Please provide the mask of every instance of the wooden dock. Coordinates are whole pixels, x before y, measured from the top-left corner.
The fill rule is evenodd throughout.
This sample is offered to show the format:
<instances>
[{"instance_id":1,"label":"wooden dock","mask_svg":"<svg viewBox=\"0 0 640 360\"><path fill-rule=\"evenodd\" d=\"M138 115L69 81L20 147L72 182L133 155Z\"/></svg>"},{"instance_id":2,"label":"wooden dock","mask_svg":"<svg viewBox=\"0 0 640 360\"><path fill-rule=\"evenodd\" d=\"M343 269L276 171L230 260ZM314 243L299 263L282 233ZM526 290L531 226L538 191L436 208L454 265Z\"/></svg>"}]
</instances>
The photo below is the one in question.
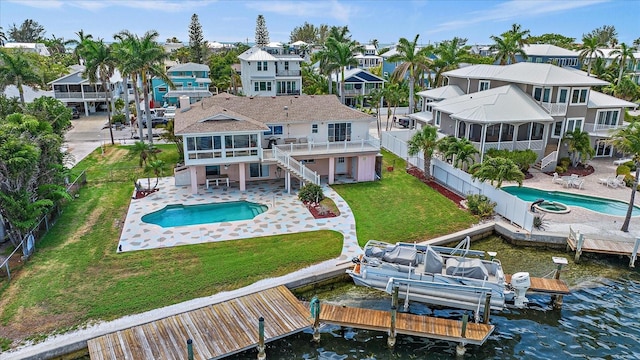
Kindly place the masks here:
<instances>
[{"instance_id":1,"label":"wooden dock","mask_svg":"<svg viewBox=\"0 0 640 360\"><path fill-rule=\"evenodd\" d=\"M187 339L192 339L193 345L194 359L216 359L256 347L259 341L258 318L264 317L265 343L300 331L311 326L310 313L286 287L279 286L270 289L148 323L102 336L88 341L89 354L92 360L141 359L187 359Z\"/></svg>"},{"instance_id":2,"label":"wooden dock","mask_svg":"<svg viewBox=\"0 0 640 360\"><path fill-rule=\"evenodd\" d=\"M542 278L534 277L530 277L531 285L528 292L532 292L549 294L554 295L566 295L570 293L570 291L566 283L559 279ZM511 282L511 274L505 274L505 279L507 283Z\"/></svg>"},{"instance_id":3,"label":"wooden dock","mask_svg":"<svg viewBox=\"0 0 640 360\"><path fill-rule=\"evenodd\" d=\"M456 342L479 345L483 344L494 330L494 325L467 322L465 336L461 337L463 324L461 321L402 313L397 313L396 328L396 333ZM322 304L320 315L320 320L325 323L343 326L377 331L388 332L391 325L390 311L386 311Z\"/></svg>"},{"instance_id":4,"label":"wooden dock","mask_svg":"<svg viewBox=\"0 0 640 360\"><path fill-rule=\"evenodd\" d=\"M634 268L640 247L640 237L633 241L614 240L608 239L609 240L587 238L578 231L574 231L570 226L570 231L567 240L567 247L576 252L575 257L575 261L578 262L583 252L616 255L626 256L630 258L629 266Z\"/></svg>"}]
</instances>

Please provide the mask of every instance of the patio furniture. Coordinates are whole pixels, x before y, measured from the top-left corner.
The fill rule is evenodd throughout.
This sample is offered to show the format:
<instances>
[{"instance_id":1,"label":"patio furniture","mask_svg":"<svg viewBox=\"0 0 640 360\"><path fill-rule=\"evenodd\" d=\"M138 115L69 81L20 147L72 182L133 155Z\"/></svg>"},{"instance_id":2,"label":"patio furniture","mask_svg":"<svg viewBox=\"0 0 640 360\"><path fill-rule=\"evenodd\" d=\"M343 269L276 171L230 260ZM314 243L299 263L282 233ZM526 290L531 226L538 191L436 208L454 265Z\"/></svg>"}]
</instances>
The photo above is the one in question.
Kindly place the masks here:
<instances>
[{"instance_id":1,"label":"patio furniture","mask_svg":"<svg viewBox=\"0 0 640 360\"><path fill-rule=\"evenodd\" d=\"M230 186L229 182L229 178L227 174L223 174L221 175L217 175L208 177L206 180L206 187L208 190L210 186L214 181L216 187L220 185L220 182L226 182L226 186L228 187Z\"/></svg>"},{"instance_id":2,"label":"patio furniture","mask_svg":"<svg viewBox=\"0 0 640 360\"><path fill-rule=\"evenodd\" d=\"M615 166L616 165L621 165L625 163L634 160L631 158L621 158L619 159L618 159L613 162Z\"/></svg>"},{"instance_id":3,"label":"patio furniture","mask_svg":"<svg viewBox=\"0 0 640 360\"><path fill-rule=\"evenodd\" d=\"M613 178L612 183L613 187L622 187L622 188L626 187L626 184L624 180L626 175L622 174L620 175L618 175L614 180Z\"/></svg>"},{"instance_id":4,"label":"patio furniture","mask_svg":"<svg viewBox=\"0 0 640 360\"><path fill-rule=\"evenodd\" d=\"M575 179L571 176L563 176L561 177L562 183L562 185L567 188L571 187L574 180Z\"/></svg>"},{"instance_id":5,"label":"patio furniture","mask_svg":"<svg viewBox=\"0 0 640 360\"><path fill-rule=\"evenodd\" d=\"M564 181L559 176L557 172L554 172L553 175L552 183L554 183L564 185Z\"/></svg>"},{"instance_id":6,"label":"patio furniture","mask_svg":"<svg viewBox=\"0 0 640 360\"><path fill-rule=\"evenodd\" d=\"M578 189L583 189L584 184L584 180L582 179L576 179L572 182L572 186Z\"/></svg>"}]
</instances>

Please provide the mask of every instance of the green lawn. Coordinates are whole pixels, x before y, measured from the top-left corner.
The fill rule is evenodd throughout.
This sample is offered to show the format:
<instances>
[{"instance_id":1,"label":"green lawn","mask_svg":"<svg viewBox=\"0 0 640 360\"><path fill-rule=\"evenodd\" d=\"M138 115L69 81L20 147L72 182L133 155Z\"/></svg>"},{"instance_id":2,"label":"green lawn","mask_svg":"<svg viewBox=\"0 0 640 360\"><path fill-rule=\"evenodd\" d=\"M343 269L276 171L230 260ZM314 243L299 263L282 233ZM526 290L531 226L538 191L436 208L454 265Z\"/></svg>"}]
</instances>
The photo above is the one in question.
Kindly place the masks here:
<instances>
[{"instance_id":1,"label":"green lawn","mask_svg":"<svg viewBox=\"0 0 640 360\"><path fill-rule=\"evenodd\" d=\"M40 334L72 328L94 320L108 320L248 285L260 279L279 276L339 255L342 247L342 235L336 232L325 231L187 246L116 254L115 250L133 189L132 175L141 174L137 168L138 158L129 156L125 147L107 147L106 157L101 156L99 149L73 169L73 173L87 169L88 184L79 193L78 197L68 204L54 227L38 245L38 250L30 261L15 273L10 284L5 280L0 288L0 340L8 332L14 338L40 338ZM372 238L391 242L426 239L468 227L477 220L465 211L460 210L450 201L406 173L402 162L397 159L395 172L384 172L383 181L334 187L348 201L355 214L360 244ZM174 164L177 157L173 144L160 147L159 158ZM385 163L394 157L385 152Z\"/></svg>"},{"instance_id":2,"label":"green lawn","mask_svg":"<svg viewBox=\"0 0 640 360\"><path fill-rule=\"evenodd\" d=\"M383 151L384 159L382 181L332 186L347 201L355 216L358 239L360 246L364 245L370 238L388 242L425 240L467 228L479 220L467 211L459 209L453 202L424 184L414 177L405 172L405 161L388 152ZM394 171L388 172L387 167L392 165L395 158Z\"/></svg>"}]
</instances>

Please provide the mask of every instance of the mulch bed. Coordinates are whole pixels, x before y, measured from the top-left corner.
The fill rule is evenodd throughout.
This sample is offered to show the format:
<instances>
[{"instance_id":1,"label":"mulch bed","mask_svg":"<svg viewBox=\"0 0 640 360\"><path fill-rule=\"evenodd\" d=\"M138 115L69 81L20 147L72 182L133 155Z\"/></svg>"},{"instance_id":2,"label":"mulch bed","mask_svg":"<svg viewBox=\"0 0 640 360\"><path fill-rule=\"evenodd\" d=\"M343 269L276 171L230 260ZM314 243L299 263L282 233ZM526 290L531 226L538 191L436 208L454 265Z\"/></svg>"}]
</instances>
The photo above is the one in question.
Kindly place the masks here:
<instances>
[{"instance_id":1,"label":"mulch bed","mask_svg":"<svg viewBox=\"0 0 640 360\"><path fill-rule=\"evenodd\" d=\"M569 176L575 174L581 176L587 176L593 173L594 173L595 170L593 166L588 165L584 167L579 165L578 167L569 167L566 172L557 174L560 176ZM552 176L554 172L546 172L547 175Z\"/></svg>"},{"instance_id":2,"label":"mulch bed","mask_svg":"<svg viewBox=\"0 0 640 360\"><path fill-rule=\"evenodd\" d=\"M159 189L155 188L157 189L147 190L137 190L132 198L133 199L140 199L145 197L153 193L158 191Z\"/></svg>"},{"instance_id":3,"label":"mulch bed","mask_svg":"<svg viewBox=\"0 0 640 360\"><path fill-rule=\"evenodd\" d=\"M411 167L407 169L407 173L415 177L444 196L453 201L459 208L465 208L461 205L461 201L465 199L464 198L448 189L435 181L426 177L423 171L416 167Z\"/></svg>"},{"instance_id":4,"label":"mulch bed","mask_svg":"<svg viewBox=\"0 0 640 360\"><path fill-rule=\"evenodd\" d=\"M316 219L320 219L336 217L337 215L331 211L327 209L322 210L322 206L314 203L308 202L303 202L305 206L313 216Z\"/></svg>"}]
</instances>

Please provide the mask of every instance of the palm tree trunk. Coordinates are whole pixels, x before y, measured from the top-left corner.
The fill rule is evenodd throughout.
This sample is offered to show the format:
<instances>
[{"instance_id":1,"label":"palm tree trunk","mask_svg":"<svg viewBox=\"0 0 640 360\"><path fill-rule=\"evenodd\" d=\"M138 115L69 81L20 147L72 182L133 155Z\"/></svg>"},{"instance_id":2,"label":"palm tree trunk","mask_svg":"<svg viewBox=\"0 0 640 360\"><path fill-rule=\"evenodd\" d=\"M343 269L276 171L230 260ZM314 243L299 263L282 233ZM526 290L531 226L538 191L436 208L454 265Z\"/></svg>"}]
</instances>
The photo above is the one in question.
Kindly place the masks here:
<instances>
[{"instance_id":1,"label":"palm tree trunk","mask_svg":"<svg viewBox=\"0 0 640 360\"><path fill-rule=\"evenodd\" d=\"M134 76L133 82L134 98L137 117L136 124L138 127L139 138L143 143L143 132L141 124L141 117L140 100L137 83L137 76Z\"/></svg>"},{"instance_id":2,"label":"palm tree trunk","mask_svg":"<svg viewBox=\"0 0 640 360\"><path fill-rule=\"evenodd\" d=\"M414 109L414 91L415 79L413 74L409 78L409 110L408 114L409 114L413 113Z\"/></svg>"},{"instance_id":3,"label":"palm tree trunk","mask_svg":"<svg viewBox=\"0 0 640 360\"><path fill-rule=\"evenodd\" d=\"M145 73L142 74L143 88L143 93L145 112L145 121L147 128L147 133L149 144L153 145L152 119L150 112L150 108L148 92L148 86L147 77ZM139 126L141 123L139 120Z\"/></svg>"},{"instance_id":4,"label":"palm tree trunk","mask_svg":"<svg viewBox=\"0 0 640 360\"><path fill-rule=\"evenodd\" d=\"M619 85L621 81L624 70L624 64L623 59L621 59L620 64L620 68L619 72L618 81L616 85Z\"/></svg>"},{"instance_id":5,"label":"palm tree trunk","mask_svg":"<svg viewBox=\"0 0 640 360\"><path fill-rule=\"evenodd\" d=\"M345 102L345 97L344 90L345 92L344 85L344 67L345 66L341 67L341 75L340 88L341 102L344 106Z\"/></svg>"},{"instance_id":6,"label":"palm tree trunk","mask_svg":"<svg viewBox=\"0 0 640 360\"><path fill-rule=\"evenodd\" d=\"M129 105L128 90L128 76L124 76L123 79L124 97L125 107L125 111L126 121L129 121L130 117Z\"/></svg>"},{"instance_id":7,"label":"palm tree trunk","mask_svg":"<svg viewBox=\"0 0 640 360\"><path fill-rule=\"evenodd\" d=\"M640 162L636 162L636 169L635 180L632 186L631 196L628 208L623 225L622 226L621 231L628 232L629 230L630 221L634 207L635 196L637 191L638 184L640 175Z\"/></svg>"},{"instance_id":8,"label":"palm tree trunk","mask_svg":"<svg viewBox=\"0 0 640 360\"><path fill-rule=\"evenodd\" d=\"M327 75L328 87L328 94L332 95L332 90L333 86L332 81L332 72L331 72Z\"/></svg>"},{"instance_id":9,"label":"palm tree trunk","mask_svg":"<svg viewBox=\"0 0 640 360\"><path fill-rule=\"evenodd\" d=\"M107 108L108 121L111 143L113 145L115 144L114 139L112 125L111 120L111 116L110 95L111 94L110 89L107 88L107 84L105 79L102 79L103 92L104 90L105 92L105 100Z\"/></svg>"},{"instance_id":10,"label":"palm tree trunk","mask_svg":"<svg viewBox=\"0 0 640 360\"><path fill-rule=\"evenodd\" d=\"M19 78L16 84L16 86L18 90L21 104L24 106L25 104L24 94L24 90L22 84L22 82Z\"/></svg>"},{"instance_id":11,"label":"palm tree trunk","mask_svg":"<svg viewBox=\"0 0 640 360\"><path fill-rule=\"evenodd\" d=\"M427 154L426 152L423 153L424 159L424 173L426 178L429 179L431 178L430 166L431 164L431 159Z\"/></svg>"}]
</instances>

